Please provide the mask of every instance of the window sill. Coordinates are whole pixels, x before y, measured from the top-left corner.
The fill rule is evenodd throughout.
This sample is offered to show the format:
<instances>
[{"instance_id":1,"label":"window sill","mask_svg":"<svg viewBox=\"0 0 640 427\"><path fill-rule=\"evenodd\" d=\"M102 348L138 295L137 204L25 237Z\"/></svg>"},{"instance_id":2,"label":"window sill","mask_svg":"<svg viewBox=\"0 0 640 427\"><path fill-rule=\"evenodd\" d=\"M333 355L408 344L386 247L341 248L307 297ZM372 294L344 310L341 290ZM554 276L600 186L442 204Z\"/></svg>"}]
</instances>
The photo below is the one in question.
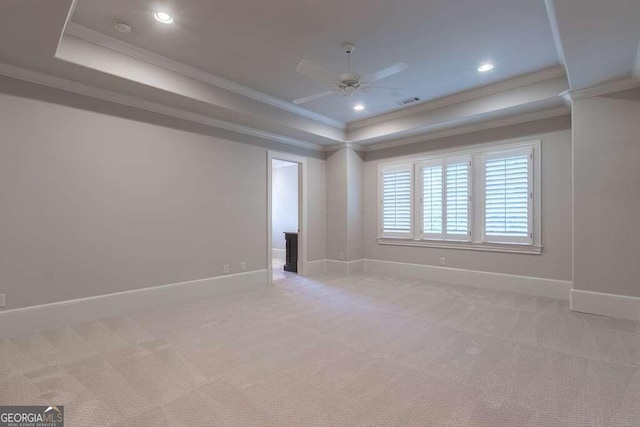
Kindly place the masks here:
<instances>
[{"instance_id":1,"label":"window sill","mask_svg":"<svg viewBox=\"0 0 640 427\"><path fill-rule=\"evenodd\" d=\"M404 246L423 247L447 249L468 250L494 252L511 253L541 255L542 250L542 245L532 245L509 243L480 243L462 242L448 241L444 242L408 239L404 238L392 238L386 237L377 239L377 243L381 245Z\"/></svg>"}]
</instances>

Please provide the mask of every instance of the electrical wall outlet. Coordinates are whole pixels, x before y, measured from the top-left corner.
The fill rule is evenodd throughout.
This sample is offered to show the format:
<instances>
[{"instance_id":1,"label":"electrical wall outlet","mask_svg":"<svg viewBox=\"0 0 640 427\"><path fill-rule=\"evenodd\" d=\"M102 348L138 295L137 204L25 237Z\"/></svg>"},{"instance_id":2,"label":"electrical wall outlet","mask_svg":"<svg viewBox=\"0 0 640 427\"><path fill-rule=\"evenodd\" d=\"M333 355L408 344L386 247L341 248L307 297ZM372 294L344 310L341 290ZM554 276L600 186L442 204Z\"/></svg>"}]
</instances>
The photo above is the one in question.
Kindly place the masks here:
<instances>
[{"instance_id":1,"label":"electrical wall outlet","mask_svg":"<svg viewBox=\"0 0 640 427\"><path fill-rule=\"evenodd\" d=\"M223 267L223 271L225 274L229 273L229 265L227 264L226 263Z\"/></svg>"},{"instance_id":2,"label":"electrical wall outlet","mask_svg":"<svg viewBox=\"0 0 640 427\"><path fill-rule=\"evenodd\" d=\"M245 271L246 269L246 262L241 262L240 265L240 269L241 271Z\"/></svg>"},{"instance_id":3,"label":"electrical wall outlet","mask_svg":"<svg viewBox=\"0 0 640 427\"><path fill-rule=\"evenodd\" d=\"M440 257L440 265L442 266L446 266L446 258L444 257Z\"/></svg>"},{"instance_id":4,"label":"electrical wall outlet","mask_svg":"<svg viewBox=\"0 0 640 427\"><path fill-rule=\"evenodd\" d=\"M344 253L342 252L339 253L339 258L340 260L344 260Z\"/></svg>"},{"instance_id":5,"label":"electrical wall outlet","mask_svg":"<svg viewBox=\"0 0 640 427\"><path fill-rule=\"evenodd\" d=\"M0 307L5 307L6 303L5 296L5 294L0 294Z\"/></svg>"}]
</instances>

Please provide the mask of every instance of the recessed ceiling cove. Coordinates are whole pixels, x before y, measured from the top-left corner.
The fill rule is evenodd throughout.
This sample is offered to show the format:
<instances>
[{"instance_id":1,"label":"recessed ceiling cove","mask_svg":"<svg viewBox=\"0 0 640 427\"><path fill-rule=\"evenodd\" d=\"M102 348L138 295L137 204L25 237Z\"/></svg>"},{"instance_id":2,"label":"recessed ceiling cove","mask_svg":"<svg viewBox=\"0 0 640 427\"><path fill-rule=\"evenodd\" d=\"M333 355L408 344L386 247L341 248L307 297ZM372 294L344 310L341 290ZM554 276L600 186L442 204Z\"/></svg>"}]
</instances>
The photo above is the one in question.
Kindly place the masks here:
<instances>
[{"instance_id":1,"label":"recessed ceiling cove","mask_svg":"<svg viewBox=\"0 0 640 427\"><path fill-rule=\"evenodd\" d=\"M392 64L405 63L409 68L384 79L384 85L399 90L363 91L348 97L328 96L304 104L304 108L345 123L400 109L399 101L414 96L426 101L558 65L559 60L544 2L528 0L395 0L327 0L323 1L275 0L258 2L245 0L207 0L169 1L160 5L154 0L112 0L106 1L78 0L71 20L75 23L165 57L290 102L313 94L327 92L327 85L311 79L295 71L302 57L338 75L345 72L345 55L340 47L346 42L357 44L357 51L351 58L359 74L366 76ZM154 14L160 6L173 17L173 24L166 25L154 20ZM134 28L131 33L119 33L112 24L119 19ZM490 73L477 73L478 65L489 61L496 66ZM355 103L367 106L364 111L354 111Z\"/></svg>"}]
</instances>

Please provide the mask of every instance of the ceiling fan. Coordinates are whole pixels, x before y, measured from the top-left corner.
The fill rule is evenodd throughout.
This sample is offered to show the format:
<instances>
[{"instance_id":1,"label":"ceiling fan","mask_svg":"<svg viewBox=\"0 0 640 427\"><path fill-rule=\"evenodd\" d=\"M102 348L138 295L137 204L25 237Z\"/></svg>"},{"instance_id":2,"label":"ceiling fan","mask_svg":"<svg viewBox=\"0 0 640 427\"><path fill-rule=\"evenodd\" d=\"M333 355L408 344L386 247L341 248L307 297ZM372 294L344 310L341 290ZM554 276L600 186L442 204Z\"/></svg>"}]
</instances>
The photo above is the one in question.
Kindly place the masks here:
<instances>
[{"instance_id":1,"label":"ceiling fan","mask_svg":"<svg viewBox=\"0 0 640 427\"><path fill-rule=\"evenodd\" d=\"M371 86L370 84L374 82L388 77L408 69L408 64L401 62L382 69L376 72L363 76L357 73L351 71L350 60L350 56L355 49L355 45L351 43L344 43L341 48L347 57L347 72L337 76L332 72L305 59L301 60L297 67L297 72L317 81L332 85L332 90L293 100L293 103L297 105L323 98L333 94L338 94L346 97L351 96L357 93L362 93L369 89L399 90L399 88L392 88Z\"/></svg>"}]
</instances>

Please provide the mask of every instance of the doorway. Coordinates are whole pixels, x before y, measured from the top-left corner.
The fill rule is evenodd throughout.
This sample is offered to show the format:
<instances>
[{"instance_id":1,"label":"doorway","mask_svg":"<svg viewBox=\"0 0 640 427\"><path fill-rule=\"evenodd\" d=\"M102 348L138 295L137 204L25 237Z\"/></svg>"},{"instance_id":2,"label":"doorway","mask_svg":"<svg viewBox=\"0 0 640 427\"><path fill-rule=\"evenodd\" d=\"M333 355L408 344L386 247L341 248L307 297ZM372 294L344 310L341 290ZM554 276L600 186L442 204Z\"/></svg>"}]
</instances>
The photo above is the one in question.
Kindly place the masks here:
<instances>
[{"instance_id":1,"label":"doorway","mask_svg":"<svg viewBox=\"0 0 640 427\"><path fill-rule=\"evenodd\" d=\"M305 159L282 153L269 152L268 161L268 244L267 267L269 274L269 283L303 274L306 257L306 246L304 204L304 186L306 173L305 164Z\"/></svg>"}]
</instances>

